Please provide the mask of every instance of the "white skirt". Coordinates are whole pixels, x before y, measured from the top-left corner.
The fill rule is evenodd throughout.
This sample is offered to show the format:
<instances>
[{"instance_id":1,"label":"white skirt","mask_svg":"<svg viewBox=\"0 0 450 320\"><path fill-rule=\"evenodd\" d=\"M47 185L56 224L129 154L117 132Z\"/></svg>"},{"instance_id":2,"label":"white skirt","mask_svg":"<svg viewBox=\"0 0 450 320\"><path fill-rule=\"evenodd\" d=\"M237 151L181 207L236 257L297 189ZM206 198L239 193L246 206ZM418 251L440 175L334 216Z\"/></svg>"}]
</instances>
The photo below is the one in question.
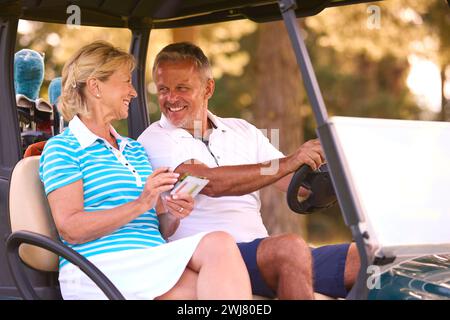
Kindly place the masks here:
<instances>
[{"instance_id":1,"label":"white skirt","mask_svg":"<svg viewBox=\"0 0 450 320\"><path fill-rule=\"evenodd\" d=\"M204 232L193 236L146 249L137 249L96 255L88 258L91 262L105 274L126 299L134 300L153 299L169 291L178 282L193 254L199 242L206 233ZM104 293L77 267L69 263L62 267L59 273L60 290L64 300L96 300L107 299Z\"/></svg>"}]
</instances>

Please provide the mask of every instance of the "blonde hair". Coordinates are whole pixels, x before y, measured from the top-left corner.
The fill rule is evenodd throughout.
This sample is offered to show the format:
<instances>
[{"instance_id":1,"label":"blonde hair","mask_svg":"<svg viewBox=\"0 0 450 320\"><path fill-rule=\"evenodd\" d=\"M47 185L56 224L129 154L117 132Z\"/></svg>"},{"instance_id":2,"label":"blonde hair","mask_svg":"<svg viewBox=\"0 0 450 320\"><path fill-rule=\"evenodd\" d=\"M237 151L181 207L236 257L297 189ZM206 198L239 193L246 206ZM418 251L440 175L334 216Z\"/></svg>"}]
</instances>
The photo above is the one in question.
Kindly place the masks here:
<instances>
[{"instance_id":1,"label":"blonde hair","mask_svg":"<svg viewBox=\"0 0 450 320\"><path fill-rule=\"evenodd\" d=\"M212 72L209 60L201 49L197 46L189 42L179 42L170 44L163 48L157 55L154 62L152 70L152 76L155 81L155 73L158 66L161 62L167 62L165 61L173 62L190 61L194 64L196 68L203 76L204 80L212 79Z\"/></svg>"},{"instance_id":2,"label":"blonde hair","mask_svg":"<svg viewBox=\"0 0 450 320\"><path fill-rule=\"evenodd\" d=\"M128 66L131 72L135 66L135 60L133 56L119 48L115 47L107 42L101 41L97 41L83 47L76 52L65 64L62 71L62 90L60 100L58 107L63 117L66 121L70 121L75 115L89 115L90 111L87 105L84 89L88 78L95 78L101 81L105 81L119 68L124 65Z\"/></svg>"}]
</instances>

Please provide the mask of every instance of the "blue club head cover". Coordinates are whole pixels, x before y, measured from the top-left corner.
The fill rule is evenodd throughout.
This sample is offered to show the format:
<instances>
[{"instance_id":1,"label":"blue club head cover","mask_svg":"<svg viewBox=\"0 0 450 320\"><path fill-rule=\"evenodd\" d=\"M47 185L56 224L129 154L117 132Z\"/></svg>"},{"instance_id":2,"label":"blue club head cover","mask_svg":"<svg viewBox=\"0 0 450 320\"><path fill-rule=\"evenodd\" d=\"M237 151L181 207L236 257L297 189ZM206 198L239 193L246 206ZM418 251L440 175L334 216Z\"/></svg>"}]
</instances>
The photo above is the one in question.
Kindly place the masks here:
<instances>
[{"instance_id":1,"label":"blue club head cover","mask_svg":"<svg viewBox=\"0 0 450 320\"><path fill-rule=\"evenodd\" d=\"M15 53L14 66L14 83L16 94L21 94L32 100L36 100L38 98L40 90L44 77L44 56L33 50L27 49L23 49Z\"/></svg>"},{"instance_id":2,"label":"blue club head cover","mask_svg":"<svg viewBox=\"0 0 450 320\"><path fill-rule=\"evenodd\" d=\"M58 78L54 78L50 83L48 89L48 94L49 100L51 105L56 105L61 94L62 86L62 78L60 77L56 77Z\"/></svg>"}]
</instances>

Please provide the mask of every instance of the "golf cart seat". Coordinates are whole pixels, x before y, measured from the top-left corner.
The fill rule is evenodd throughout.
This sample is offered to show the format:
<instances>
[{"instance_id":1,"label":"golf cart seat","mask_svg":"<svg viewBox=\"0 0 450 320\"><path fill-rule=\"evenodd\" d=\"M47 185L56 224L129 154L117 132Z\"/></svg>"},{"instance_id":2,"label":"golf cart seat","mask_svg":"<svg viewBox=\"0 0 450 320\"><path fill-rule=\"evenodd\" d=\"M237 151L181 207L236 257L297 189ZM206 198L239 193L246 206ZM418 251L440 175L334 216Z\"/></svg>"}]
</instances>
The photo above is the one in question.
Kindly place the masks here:
<instances>
[{"instance_id":1,"label":"golf cart seat","mask_svg":"<svg viewBox=\"0 0 450 320\"><path fill-rule=\"evenodd\" d=\"M24 153L24 158L32 156L39 156L41 155L45 145L47 141L39 141L28 146Z\"/></svg>"},{"instance_id":2,"label":"golf cart seat","mask_svg":"<svg viewBox=\"0 0 450 320\"><path fill-rule=\"evenodd\" d=\"M93 264L73 250L60 242L42 184L39 178L39 156L32 156L23 159L17 163L12 174L9 192L9 215L11 226L11 233L7 240L7 260L14 282L23 298L28 300L42 299L37 294L30 282L23 264L38 271L58 273L58 255L63 256L81 269L101 288L109 299L123 299L122 295L114 286ZM59 288L56 284L51 298L61 299Z\"/></svg>"}]
</instances>

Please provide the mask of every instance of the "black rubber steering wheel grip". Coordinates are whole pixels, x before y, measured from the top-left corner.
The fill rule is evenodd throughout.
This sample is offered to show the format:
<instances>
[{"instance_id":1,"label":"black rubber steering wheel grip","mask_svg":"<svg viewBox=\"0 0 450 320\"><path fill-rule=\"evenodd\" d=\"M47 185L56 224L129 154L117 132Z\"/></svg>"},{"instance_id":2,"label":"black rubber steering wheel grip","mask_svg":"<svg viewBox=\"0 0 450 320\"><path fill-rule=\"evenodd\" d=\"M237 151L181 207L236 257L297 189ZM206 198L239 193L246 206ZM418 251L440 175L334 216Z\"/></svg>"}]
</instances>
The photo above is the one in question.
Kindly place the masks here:
<instances>
[{"instance_id":1,"label":"black rubber steering wheel grip","mask_svg":"<svg viewBox=\"0 0 450 320\"><path fill-rule=\"evenodd\" d=\"M306 177L313 171L311 167L307 165L302 165L294 174L289 185L287 192L287 201L289 206L291 210L297 213L309 214L313 212L309 211L311 204L307 200L307 199L303 201L299 201L298 196L299 191L301 186L306 182ZM308 188L307 184L305 187Z\"/></svg>"},{"instance_id":2,"label":"black rubber steering wheel grip","mask_svg":"<svg viewBox=\"0 0 450 320\"><path fill-rule=\"evenodd\" d=\"M297 213L308 214L325 209L333 205L338 201L332 184L331 178L329 174L327 165L323 164L318 170L314 171L307 165L302 165L294 174L287 191L287 201L291 210ZM300 187L302 186L310 191L311 193L306 199L299 201L298 195Z\"/></svg>"}]
</instances>

